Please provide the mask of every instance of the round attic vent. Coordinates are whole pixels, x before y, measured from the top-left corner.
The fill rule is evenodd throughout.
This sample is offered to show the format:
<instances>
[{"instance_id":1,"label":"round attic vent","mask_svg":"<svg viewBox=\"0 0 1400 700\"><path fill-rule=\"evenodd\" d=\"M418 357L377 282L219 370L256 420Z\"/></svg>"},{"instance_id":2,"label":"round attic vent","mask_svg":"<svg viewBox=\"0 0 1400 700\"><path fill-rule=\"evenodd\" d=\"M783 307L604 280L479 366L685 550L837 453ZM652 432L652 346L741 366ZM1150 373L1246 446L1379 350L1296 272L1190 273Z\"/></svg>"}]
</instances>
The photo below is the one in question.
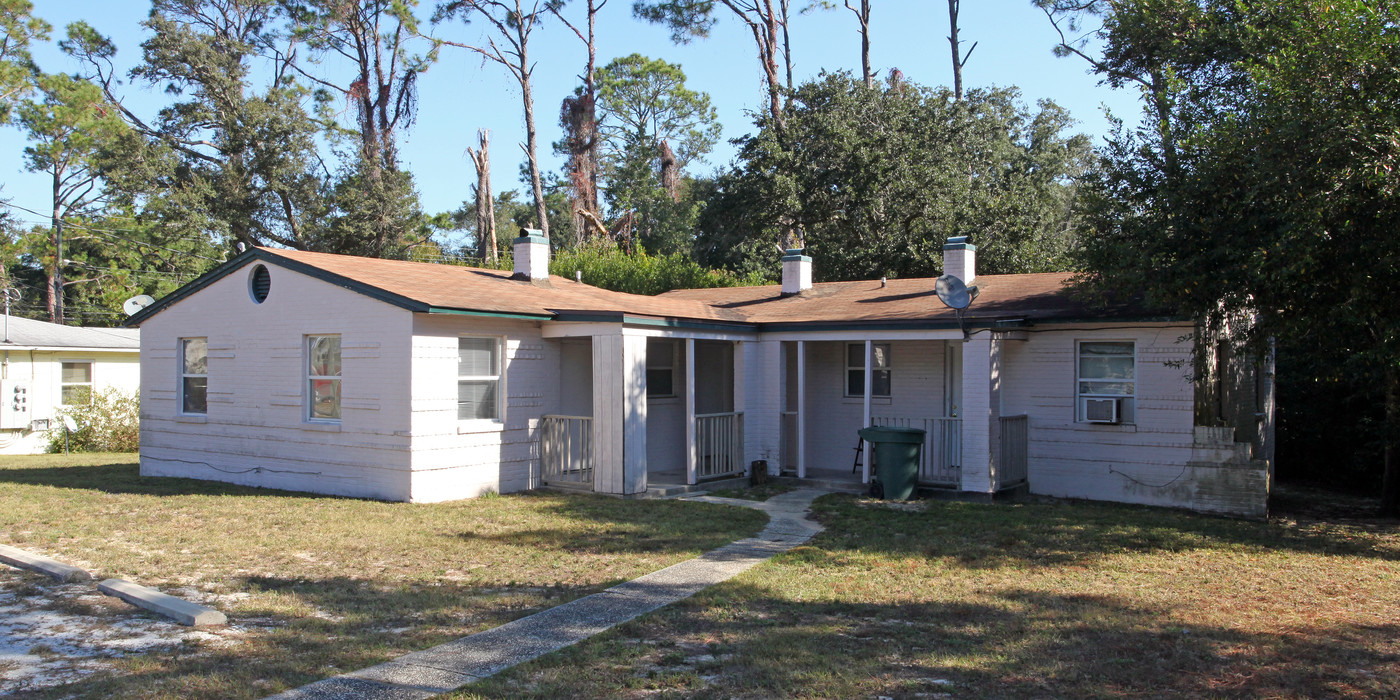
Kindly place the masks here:
<instances>
[{"instance_id":1,"label":"round attic vent","mask_svg":"<svg viewBox=\"0 0 1400 700\"><path fill-rule=\"evenodd\" d=\"M252 269L249 279L249 288L250 294L254 302L260 304L266 299L270 290L270 274L267 268L263 265L259 264Z\"/></svg>"}]
</instances>

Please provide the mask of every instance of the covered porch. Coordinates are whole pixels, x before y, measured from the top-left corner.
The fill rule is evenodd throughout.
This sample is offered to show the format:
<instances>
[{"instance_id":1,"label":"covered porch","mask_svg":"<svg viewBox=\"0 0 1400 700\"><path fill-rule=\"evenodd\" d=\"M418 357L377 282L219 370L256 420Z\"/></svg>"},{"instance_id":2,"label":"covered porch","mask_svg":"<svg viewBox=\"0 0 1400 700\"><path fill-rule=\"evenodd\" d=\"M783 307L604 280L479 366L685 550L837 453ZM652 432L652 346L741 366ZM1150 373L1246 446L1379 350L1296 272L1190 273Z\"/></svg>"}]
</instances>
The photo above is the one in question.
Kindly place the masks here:
<instances>
[{"instance_id":1,"label":"covered porch","mask_svg":"<svg viewBox=\"0 0 1400 700\"><path fill-rule=\"evenodd\" d=\"M559 350L559 411L542 416L538 428L541 483L626 495L642 493L656 487L697 484L747 475L745 423L745 338L725 334L665 331L643 328L585 326L553 328Z\"/></svg>"},{"instance_id":2,"label":"covered porch","mask_svg":"<svg viewBox=\"0 0 1400 700\"><path fill-rule=\"evenodd\" d=\"M1000 387L1000 352L1008 339L1001 332L981 343L946 331L845 338L797 339L782 341L778 464L782 474L802 479L868 484L875 475L872 448L858 437L858 429L868 426L908 427L924 430L918 475L920 486L949 490L998 491L1024 484L1027 479L1029 424L1025 414L1003 415ZM973 367L966 367L965 355L971 352Z\"/></svg>"}]
</instances>

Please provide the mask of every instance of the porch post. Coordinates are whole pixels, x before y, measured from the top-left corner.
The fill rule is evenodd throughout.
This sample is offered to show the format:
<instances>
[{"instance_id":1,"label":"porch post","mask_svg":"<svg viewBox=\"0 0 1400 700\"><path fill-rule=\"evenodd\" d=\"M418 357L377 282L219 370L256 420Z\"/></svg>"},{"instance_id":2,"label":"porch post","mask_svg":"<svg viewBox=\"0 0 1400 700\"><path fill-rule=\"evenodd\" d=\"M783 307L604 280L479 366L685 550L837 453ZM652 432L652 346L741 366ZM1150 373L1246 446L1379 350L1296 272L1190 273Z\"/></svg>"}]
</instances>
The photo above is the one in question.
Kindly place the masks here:
<instances>
[{"instance_id":1,"label":"porch post","mask_svg":"<svg viewBox=\"0 0 1400 700\"><path fill-rule=\"evenodd\" d=\"M695 385L695 340L688 337L685 341L685 429L686 451L686 483L692 485L697 483L696 418Z\"/></svg>"},{"instance_id":2,"label":"porch post","mask_svg":"<svg viewBox=\"0 0 1400 700\"><path fill-rule=\"evenodd\" d=\"M864 375L863 420L862 427L870 427L872 423L873 341L866 339L864 349ZM862 441L863 452L862 457L862 483L870 483L871 479L870 467L871 463L871 448L868 442Z\"/></svg>"},{"instance_id":3,"label":"porch post","mask_svg":"<svg viewBox=\"0 0 1400 700\"><path fill-rule=\"evenodd\" d=\"M620 335L597 335L592 337L593 388L592 435L594 490L600 493L623 494L624 430L622 379L622 339Z\"/></svg>"},{"instance_id":4,"label":"porch post","mask_svg":"<svg viewBox=\"0 0 1400 700\"><path fill-rule=\"evenodd\" d=\"M797 473L799 478L806 478L805 442L806 426L806 358L805 341L798 340L797 345L797 436Z\"/></svg>"},{"instance_id":5,"label":"porch post","mask_svg":"<svg viewBox=\"0 0 1400 700\"><path fill-rule=\"evenodd\" d=\"M627 494L643 493L647 487L647 450L646 445L647 417L646 375L647 338L642 336L622 336L622 381L621 392L623 403L622 410L624 430L623 438L622 493Z\"/></svg>"},{"instance_id":6,"label":"porch post","mask_svg":"<svg viewBox=\"0 0 1400 700\"><path fill-rule=\"evenodd\" d=\"M962 385L961 437L962 441L962 479L961 488L965 491L992 494L995 489L994 456L994 438L999 431L999 367L998 348L989 335L981 335L965 341L963 346L961 379Z\"/></svg>"}]
</instances>

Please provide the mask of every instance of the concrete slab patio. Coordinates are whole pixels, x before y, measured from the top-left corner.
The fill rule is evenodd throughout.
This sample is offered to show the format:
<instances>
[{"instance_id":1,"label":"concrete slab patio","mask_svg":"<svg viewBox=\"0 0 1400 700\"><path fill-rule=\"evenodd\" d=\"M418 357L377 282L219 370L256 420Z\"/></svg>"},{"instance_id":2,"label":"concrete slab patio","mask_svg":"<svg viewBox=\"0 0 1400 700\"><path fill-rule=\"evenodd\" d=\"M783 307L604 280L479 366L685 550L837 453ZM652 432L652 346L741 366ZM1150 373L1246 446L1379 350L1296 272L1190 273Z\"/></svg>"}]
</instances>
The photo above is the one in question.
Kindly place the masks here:
<instances>
[{"instance_id":1,"label":"concrete slab patio","mask_svg":"<svg viewBox=\"0 0 1400 700\"><path fill-rule=\"evenodd\" d=\"M726 580L779 553L803 543L823 528L805 517L812 502L827 491L804 489L778 495L762 502L694 495L682 499L747 507L767 512L771 521L757 536L740 540L697 557L602 591L506 624L385 663L327 679L271 696L270 700L346 699L351 700L415 700L445 693L581 641Z\"/></svg>"}]
</instances>

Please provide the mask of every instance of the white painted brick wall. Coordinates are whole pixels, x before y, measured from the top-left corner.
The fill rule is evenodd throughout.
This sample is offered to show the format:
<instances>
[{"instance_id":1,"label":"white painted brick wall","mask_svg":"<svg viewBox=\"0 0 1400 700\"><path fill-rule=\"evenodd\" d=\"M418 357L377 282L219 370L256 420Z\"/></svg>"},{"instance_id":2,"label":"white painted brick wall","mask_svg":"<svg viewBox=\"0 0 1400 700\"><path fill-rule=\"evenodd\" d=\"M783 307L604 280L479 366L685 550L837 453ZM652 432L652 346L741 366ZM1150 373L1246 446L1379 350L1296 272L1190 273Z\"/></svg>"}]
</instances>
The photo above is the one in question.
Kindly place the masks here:
<instances>
[{"instance_id":1,"label":"white painted brick wall","mask_svg":"<svg viewBox=\"0 0 1400 700\"><path fill-rule=\"evenodd\" d=\"M863 398L844 396L846 385L845 353L847 344L843 342L807 342L806 428L808 468L850 470L863 418ZM892 386L890 399L872 398L872 415L919 418L943 416L944 341L891 341ZM772 410L779 410L775 399ZM778 397L775 383L773 397Z\"/></svg>"},{"instance_id":2,"label":"white painted brick wall","mask_svg":"<svg viewBox=\"0 0 1400 700\"><path fill-rule=\"evenodd\" d=\"M1257 480L1247 477L1218 479L1219 471L1190 467L1193 439L1193 386L1186 376L1189 366L1172 366L1189 360L1190 345L1176 341L1191 330L1190 326L1166 325L1147 329L1035 332L1024 342L1008 342L1003 364L1005 373L1003 400L1004 415L1027 414L1030 422L1029 477L1031 491L1038 494L1221 511L1216 502L1232 500L1230 495L1216 492L1216 483L1254 484ZM1132 340L1137 348L1135 425L1097 425L1075 422L1075 343L1084 340Z\"/></svg>"},{"instance_id":3,"label":"white painted brick wall","mask_svg":"<svg viewBox=\"0 0 1400 700\"><path fill-rule=\"evenodd\" d=\"M419 502L445 501L477 496L486 491L514 492L539 486L538 421L544 414L558 412L560 357L558 341L542 340L538 322L468 316L417 314L413 320L411 389L412 393L412 500ZM503 422L458 421L458 338L463 335L497 336L505 339L503 390L507 399Z\"/></svg>"},{"instance_id":4,"label":"white painted brick wall","mask_svg":"<svg viewBox=\"0 0 1400 700\"><path fill-rule=\"evenodd\" d=\"M248 291L248 265L154 316L143 324L141 339L141 470L143 474L211 479L264 487L393 500L409 499L409 348L413 314L299 273L269 264L271 290L263 304L253 303ZM341 334L343 351L342 420L333 426L306 421L304 337L308 334ZM179 415L178 342L183 337L209 338L208 414L200 418Z\"/></svg>"}]
</instances>

